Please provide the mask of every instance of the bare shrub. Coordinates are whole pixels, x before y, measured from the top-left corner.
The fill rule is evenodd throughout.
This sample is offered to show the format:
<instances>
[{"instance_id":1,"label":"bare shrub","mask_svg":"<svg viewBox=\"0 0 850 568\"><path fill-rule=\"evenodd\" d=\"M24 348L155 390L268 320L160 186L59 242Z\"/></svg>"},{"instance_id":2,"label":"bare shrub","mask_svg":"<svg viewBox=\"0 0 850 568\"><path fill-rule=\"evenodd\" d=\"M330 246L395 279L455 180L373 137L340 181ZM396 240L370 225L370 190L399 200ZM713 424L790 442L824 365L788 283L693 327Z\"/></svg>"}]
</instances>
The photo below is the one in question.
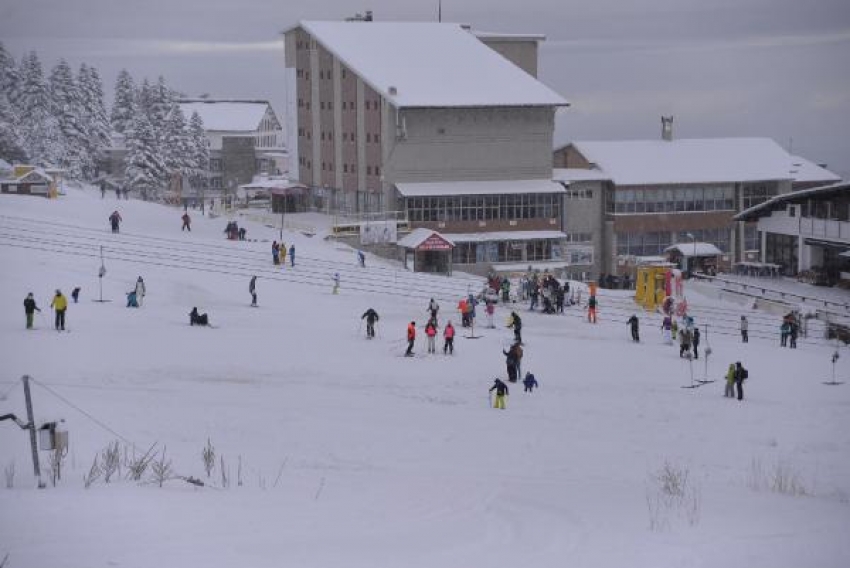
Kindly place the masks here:
<instances>
[{"instance_id":1,"label":"bare shrub","mask_svg":"<svg viewBox=\"0 0 850 568\"><path fill-rule=\"evenodd\" d=\"M242 464L241 455L239 455L238 458L237 480L237 486L241 487L243 485L242 476Z\"/></svg>"},{"instance_id":2,"label":"bare shrub","mask_svg":"<svg viewBox=\"0 0 850 568\"><path fill-rule=\"evenodd\" d=\"M87 489L96 481L100 478L102 474L102 470L100 465L98 462L98 457L96 454L92 464L92 465L89 471L83 478L85 488Z\"/></svg>"},{"instance_id":3,"label":"bare shrub","mask_svg":"<svg viewBox=\"0 0 850 568\"><path fill-rule=\"evenodd\" d=\"M15 461L10 461L4 469L4 473L5 485L7 489L12 489L14 485L15 471Z\"/></svg>"},{"instance_id":4,"label":"bare shrub","mask_svg":"<svg viewBox=\"0 0 850 568\"><path fill-rule=\"evenodd\" d=\"M801 479L799 472L790 464L784 461L780 461L775 464L770 476L771 490L778 493L794 496L803 496L809 494Z\"/></svg>"},{"instance_id":5,"label":"bare shrub","mask_svg":"<svg viewBox=\"0 0 850 568\"><path fill-rule=\"evenodd\" d=\"M204 467L208 478L211 476L211 473L215 466L215 462L216 454L214 448L211 443L210 439L208 438L207 444L202 451L202 455Z\"/></svg>"},{"instance_id":6,"label":"bare shrub","mask_svg":"<svg viewBox=\"0 0 850 568\"><path fill-rule=\"evenodd\" d=\"M111 477L117 473L120 475L121 459L119 445L116 440L101 451L101 466L104 482L109 484Z\"/></svg>"},{"instance_id":7,"label":"bare shrub","mask_svg":"<svg viewBox=\"0 0 850 568\"><path fill-rule=\"evenodd\" d=\"M166 449L164 446L162 452L160 455L160 459L151 463L150 467L154 481L158 483L159 487L161 487L165 481L173 477L173 472L171 460L166 460Z\"/></svg>"},{"instance_id":8,"label":"bare shrub","mask_svg":"<svg viewBox=\"0 0 850 568\"><path fill-rule=\"evenodd\" d=\"M228 488L230 483L229 475L229 471L225 465L225 460L222 454L220 457L220 464L221 484L222 488Z\"/></svg>"},{"instance_id":9,"label":"bare shrub","mask_svg":"<svg viewBox=\"0 0 850 568\"><path fill-rule=\"evenodd\" d=\"M686 520L691 527L698 524L701 518L701 488L690 481L690 472L688 468L665 461L661 469L655 473L650 475L646 488L645 496L649 518L649 526L651 531L662 531L669 527L671 517L674 513Z\"/></svg>"},{"instance_id":10,"label":"bare shrub","mask_svg":"<svg viewBox=\"0 0 850 568\"><path fill-rule=\"evenodd\" d=\"M754 457L751 461L749 470L748 471L746 483L748 488L755 491L760 491L766 486L766 477L762 463L760 459Z\"/></svg>"},{"instance_id":11,"label":"bare shrub","mask_svg":"<svg viewBox=\"0 0 850 568\"><path fill-rule=\"evenodd\" d=\"M127 478L136 481L140 481L144 475L151 463L155 459L156 455L155 449L156 443L154 443L144 454L137 456L134 449L133 455L129 456L125 451L124 465L126 472Z\"/></svg>"}]
</instances>

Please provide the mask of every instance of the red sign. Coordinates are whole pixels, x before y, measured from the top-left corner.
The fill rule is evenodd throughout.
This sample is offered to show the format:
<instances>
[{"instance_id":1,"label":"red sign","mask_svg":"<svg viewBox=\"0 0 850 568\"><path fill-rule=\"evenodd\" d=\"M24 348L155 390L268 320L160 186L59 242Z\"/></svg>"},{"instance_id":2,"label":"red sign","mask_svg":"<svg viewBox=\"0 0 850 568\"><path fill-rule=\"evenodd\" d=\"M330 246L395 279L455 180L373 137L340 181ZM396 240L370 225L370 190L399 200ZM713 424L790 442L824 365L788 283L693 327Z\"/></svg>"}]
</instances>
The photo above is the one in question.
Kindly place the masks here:
<instances>
[{"instance_id":1,"label":"red sign","mask_svg":"<svg viewBox=\"0 0 850 568\"><path fill-rule=\"evenodd\" d=\"M426 251L449 251L453 248L451 244L437 234L432 234L417 247L417 250Z\"/></svg>"}]
</instances>

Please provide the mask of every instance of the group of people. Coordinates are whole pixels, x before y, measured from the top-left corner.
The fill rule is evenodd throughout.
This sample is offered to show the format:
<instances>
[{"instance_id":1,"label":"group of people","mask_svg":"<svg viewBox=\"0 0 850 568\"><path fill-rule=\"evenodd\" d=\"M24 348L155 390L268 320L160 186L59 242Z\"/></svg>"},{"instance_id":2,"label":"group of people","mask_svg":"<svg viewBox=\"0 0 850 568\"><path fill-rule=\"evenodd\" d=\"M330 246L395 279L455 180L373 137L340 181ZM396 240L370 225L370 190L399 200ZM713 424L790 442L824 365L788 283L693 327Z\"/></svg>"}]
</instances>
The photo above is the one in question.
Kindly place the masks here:
<instances>
[{"instance_id":1,"label":"group of people","mask_svg":"<svg viewBox=\"0 0 850 568\"><path fill-rule=\"evenodd\" d=\"M272 254L273 264L277 266L281 264L285 266L286 262L287 250L285 243L279 243L275 240L272 244ZM288 250L291 266L294 267L295 257L295 248L293 243Z\"/></svg>"},{"instance_id":2,"label":"group of people","mask_svg":"<svg viewBox=\"0 0 850 568\"><path fill-rule=\"evenodd\" d=\"M439 327L435 318L429 318L424 330L426 337L427 352L431 354L435 354L437 349L436 342L436 337L439 332ZM454 351L454 339L456 332L452 322L449 320L443 330L443 338L444 338L442 350L445 355L453 355ZM412 321L408 324L406 337L407 343L407 348L404 354L407 358L414 356L414 348L417 334L415 321ZM374 329L373 325L377 318L377 313L374 314L374 322L370 326L369 321L369 310L361 318L367 318L367 337L370 332L370 327L372 336L374 338Z\"/></svg>"},{"instance_id":3,"label":"group of people","mask_svg":"<svg viewBox=\"0 0 850 568\"><path fill-rule=\"evenodd\" d=\"M794 349L797 347L797 340L800 330L799 322L793 313L789 313L784 316L780 329L780 345L783 347L788 347Z\"/></svg>"},{"instance_id":4,"label":"group of people","mask_svg":"<svg viewBox=\"0 0 850 568\"><path fill-rule=\"evenodd\" d=\"M246 229L243 227L239 227L237 221L229 221L226 226L224 232L229 240L237 240L244 241L246 236Z\"/></svg>"},{"instance_id":5,"label":"group of people","mask_svg":"<svg viewBox=\"0 0 850 568\"><path fill-rule=\"evenodd\" d=\"M51 302L50 306L54 311L55 316L54 321L54 326L57 331L65 331L66 314L68 303L67 299L63 294L60 289L56 289L55 294ZM23 302L26 320L26 329L34 329L34 316L35 312L41 313L41 309L37 305L33 293L29 292ZM78 299L80 288L74 288L73 297L75 304Z\"/></svg>"},{"instance_id":6,"label":"group of people","mask_svg":"<svg viewBox=\"0 0 850 568\"><path fill-rule=\"evenodd\" d=\"M737 387L737 400L743 400L743 383L748 377L748 370L743 367L740 361L737 362L730 364L726 374L726 379L724 397L733 398L735 397L735 390Z\"/></svg>"}]
</instances>

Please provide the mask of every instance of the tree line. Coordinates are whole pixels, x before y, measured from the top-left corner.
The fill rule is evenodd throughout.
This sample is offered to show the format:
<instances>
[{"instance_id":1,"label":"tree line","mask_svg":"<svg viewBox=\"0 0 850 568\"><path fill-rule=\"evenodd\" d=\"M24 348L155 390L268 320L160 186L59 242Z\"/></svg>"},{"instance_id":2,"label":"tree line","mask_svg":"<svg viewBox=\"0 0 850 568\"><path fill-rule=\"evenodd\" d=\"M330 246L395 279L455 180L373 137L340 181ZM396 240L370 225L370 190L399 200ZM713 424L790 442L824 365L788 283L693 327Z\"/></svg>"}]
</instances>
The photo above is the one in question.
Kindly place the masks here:
<instances>
[{"instance_id":1,"label":"tree line","mask_svg":"<svg viewBox=\"0 0 850 568\"><path fill-rule=\"evenodd\" d=\"M169 87L162 76L153 84L146 77L139 86L127 70L122 70L117 77L111 114L106 111L102 81L96 68L83 63L75 74L64 59L59 61L46 77L37 52L31 51L16 62L0 42L0 157L8 161L63 168L70 179L93 182L100 174L99 164L106 160L107 149L122 137L127 151L123 166L123 182L126 187L144 192L165 187L173 174L179 174L195 186L202 186L209 161L209 150L202 120L196 112L187 120L176 101L180 95Z\"/></svg>"}]
</instances>

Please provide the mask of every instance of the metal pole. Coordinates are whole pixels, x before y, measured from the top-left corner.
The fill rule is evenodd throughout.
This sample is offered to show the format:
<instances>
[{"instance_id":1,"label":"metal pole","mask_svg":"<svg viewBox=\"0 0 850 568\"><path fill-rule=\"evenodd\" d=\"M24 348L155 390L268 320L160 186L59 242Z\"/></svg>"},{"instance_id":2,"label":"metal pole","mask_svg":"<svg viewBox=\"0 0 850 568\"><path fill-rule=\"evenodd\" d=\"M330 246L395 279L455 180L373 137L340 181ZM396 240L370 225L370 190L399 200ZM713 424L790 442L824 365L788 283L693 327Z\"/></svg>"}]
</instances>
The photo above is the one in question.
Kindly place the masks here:
<instances>
[{"instance_id":1,"label":"metal pole","mask_svg":"<svg viewBox=\"0 0 850 568\"><path fill-rule=\"evenodd\" d=\"M30 377L25 374L22 378L25 396L28 424L28 428L30 432L30 438L34 472L38 484L38 488L44 488L46 484L42 483L38 454L36 435L36 430L33 412L32 402L29 383Z\"/></svg>"}]
</instances>

